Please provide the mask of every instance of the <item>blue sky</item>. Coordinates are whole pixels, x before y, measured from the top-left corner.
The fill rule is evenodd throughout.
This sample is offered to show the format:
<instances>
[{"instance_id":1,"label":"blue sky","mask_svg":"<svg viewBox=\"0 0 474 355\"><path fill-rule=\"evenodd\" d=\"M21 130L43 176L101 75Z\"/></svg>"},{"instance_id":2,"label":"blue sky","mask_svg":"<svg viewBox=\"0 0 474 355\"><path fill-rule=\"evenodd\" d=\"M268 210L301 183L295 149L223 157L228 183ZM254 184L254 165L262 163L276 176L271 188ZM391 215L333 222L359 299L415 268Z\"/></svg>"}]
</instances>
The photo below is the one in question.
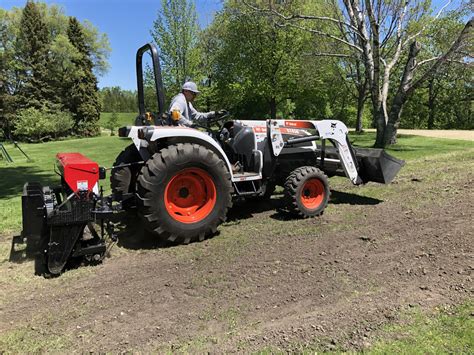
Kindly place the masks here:
<instances>
[{"instance_id":1,"label":"blue sky","mask_svg":"<svg viewBox=\"0 0 474 355\"><path fill-rule=\"evenodd\" d=\"M161 0L45 0L50 4L57 4L63 6L66 14L77 18L82 21L87 19L95 25L100 31L108 35L112 50L109 60L110 68L106 74L99 78L99 87L112 86L119 86L125 89L136 90L135 65L135 53L140 46L151 40L150 30L160 7ZM222 8L222 0L195 0L200 24L203 28L212 21L214 13ZM14 6L21 7L25 6L26 0L0 0L0 7L8 9ZM438 8L448 0L433 0L434 8ZM459 4L460 0L455 0L448 9L452 9Z\"/></svg>"},{"instance_id":2,"label":"blue sky","mask_svg":"<svg viewBox=\"0 0 474 355\"><path fill-rule=\"evenodd\" d=\"M150 30L160 7L161 0L47 0L45 3L61 5L67 15L74 16L82 21L87 19L95 25L101 32L105 32L108 36L112 50L109 60L110 67L108 72L103 76L99 78L99 87L112 86L119 86L125 89L136 90L135 67L135 53L140 46L151 40ZM196 0L196 6L201 26L205 26L212 21L214 13L221 8L222 0ZM24 7L26 0L0 0L0 6L5 9L13 7Z\"/></svg>"}]
</instances>

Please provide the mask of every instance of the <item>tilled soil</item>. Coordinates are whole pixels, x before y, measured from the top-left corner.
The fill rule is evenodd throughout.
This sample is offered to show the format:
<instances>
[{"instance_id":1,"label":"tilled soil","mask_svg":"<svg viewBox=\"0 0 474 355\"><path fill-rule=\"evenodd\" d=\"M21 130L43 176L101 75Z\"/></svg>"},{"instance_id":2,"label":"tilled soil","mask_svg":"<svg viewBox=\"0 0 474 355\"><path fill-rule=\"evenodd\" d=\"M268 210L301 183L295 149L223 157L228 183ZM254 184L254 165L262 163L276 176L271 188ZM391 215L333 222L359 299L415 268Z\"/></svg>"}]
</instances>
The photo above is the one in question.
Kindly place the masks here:
<instances>
[{"instance_id":1,"label":"tilled soil","mask_svg":"<svg viewBox=\"0 0 474 355\"><path fill-rule=\"evenodd\" d=\"M337 179L330 207L321 218L296 221L274 210L280 203L278 195L269 202L236 206L231 213L230 221L220 228L220 235L210 240L185 246L150 249L148 244L123 244L102 265L70 271L57 279L47 280L35 277L33 282L6 283L8 295L0 306L0 333L21 329L46 337L61 337L69 352L141 350L145 352L165 350L192 352L244 352L263 349L297 350L307 346L329 349L361 349L367 347L385 324L395 322L404 310L414 307L429 309L439 305L456 304L472 298L473 243L474 174L454 164L443 169L433 167L425 171L402 173L380 198L359 197L383 187L374 184L359 189ZM13 277L23 266L1 266L1 271ZM443 174L444 178L433 178L433 174ZM471 155L468 166L473 167Z\"/></svg>"}]
</instances>

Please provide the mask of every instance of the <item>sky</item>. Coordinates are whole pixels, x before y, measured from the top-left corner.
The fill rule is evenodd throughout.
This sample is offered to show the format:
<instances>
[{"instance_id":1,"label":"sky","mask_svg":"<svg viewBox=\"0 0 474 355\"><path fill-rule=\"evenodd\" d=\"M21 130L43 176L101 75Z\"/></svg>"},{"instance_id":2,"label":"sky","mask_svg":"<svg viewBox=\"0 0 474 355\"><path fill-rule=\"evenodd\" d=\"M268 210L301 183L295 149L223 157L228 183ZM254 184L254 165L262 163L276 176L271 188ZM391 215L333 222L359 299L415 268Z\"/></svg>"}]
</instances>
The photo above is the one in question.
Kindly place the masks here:
<instances>
[{"instance_id":1,"label":"sky","mask_svg":"<svg viewBox=\"0 0 474 355\"><path fill-rule=\"evenodd\" d=\"M77 17L80 21L89 20L99 31L108 35L112 51L109 58L110 67L107 73L99 78L99 87L116 86L129 90L136 90L135 63L136 50L144 44L152 40L150 32L160 6L161 0L47 0L46 3L59 5L63 7L66 15ZM212 21L214 13L222 7L222 0L196 0L196 7L200 24L203 28ZM14 7L24 7L26 0L0 0L0 7L7 9Z\"/></svg>"},{"instance_id":2,"label":"sky","mask_svg":"<svg viewBox=\"0 0 474 355\"><path fill-rule=\"evenodd\" d=\"M161 0L46 0L45 3L61 5L67 15L77 17L80 21L88 20L103 33L108 35L112 51L109 58L110 67L107 73L99 78L99 87L118 86L127 90L136 90L135 65L135 54L137 49L144 44L152 40L150 32L160 6ZM222 0L195 0L200 26L205 27L211 22L215 12L222 8ZM0 0L0 7L7 9L14 7L24 7L26 0ZM436 9L445 4L448 0L434 0L432 6ZM460 0L456 0L451 3L450 9L459 4Z\"/></svg>"}]
</instances>

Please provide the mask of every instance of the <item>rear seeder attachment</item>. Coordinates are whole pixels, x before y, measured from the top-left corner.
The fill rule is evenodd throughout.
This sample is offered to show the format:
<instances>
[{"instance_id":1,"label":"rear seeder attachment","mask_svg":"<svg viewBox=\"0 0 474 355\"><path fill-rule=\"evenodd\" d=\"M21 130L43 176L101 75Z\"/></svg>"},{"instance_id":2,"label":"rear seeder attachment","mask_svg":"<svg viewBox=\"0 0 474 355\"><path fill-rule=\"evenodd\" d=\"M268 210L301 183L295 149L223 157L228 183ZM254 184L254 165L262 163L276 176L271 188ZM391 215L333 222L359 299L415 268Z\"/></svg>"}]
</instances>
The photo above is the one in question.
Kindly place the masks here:
<instances>
[{"instance_id":1,"label":"rear seeder attachment","mask_svg":"<svg viewBox=\"0 0 474 355\"><path fill-rule=\"evenodd\" d=\"M37 257L36 272L40 274L59 275L68 265L81 264L95 264L101 261L105 257L107 250L106 239L107 235L113 243L116 239L113 222L121 210L120 205L113 206L110 197L104 197L98 188L98 178L105 178L105 169L99 168L98 164L78 153L64 153L57 155L58 167L62 185L54 187L43 186L35 182L29 182L24 185L22 199L23 227L22 237L27 240L29 250L37 250ZM95 231L98 225L99 232Z\"/></svg>"}]
</instances>

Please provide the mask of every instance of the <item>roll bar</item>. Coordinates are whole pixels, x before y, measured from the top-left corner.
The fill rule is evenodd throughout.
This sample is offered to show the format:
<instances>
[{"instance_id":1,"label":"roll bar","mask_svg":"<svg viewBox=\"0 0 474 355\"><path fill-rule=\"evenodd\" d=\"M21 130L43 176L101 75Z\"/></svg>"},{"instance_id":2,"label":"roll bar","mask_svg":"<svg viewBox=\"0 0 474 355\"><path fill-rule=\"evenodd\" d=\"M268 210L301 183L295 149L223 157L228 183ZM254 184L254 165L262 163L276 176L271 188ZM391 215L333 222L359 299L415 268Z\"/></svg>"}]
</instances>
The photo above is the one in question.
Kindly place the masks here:
<instances>
[{"instance_id":1,"label":"roll bar","mask_svg":"<svg viewBox=\"0 0 474 355\"><path fill-rule=\"evenodd\" d=\"M158 50L156 46L152 43L148 43L141 47L137 50L136 59L136 66L137 84L138 96L139 114L140 116L145 115L145 101L144 96L143 73L143 65L142 60L143 54L147 51L149 51L151 55L153 64L154 78L159 113L158 117L162 117L165 111L164 104L165 106L164 91L161 70L159 59Z\"/></svg>"}]
</instances>

